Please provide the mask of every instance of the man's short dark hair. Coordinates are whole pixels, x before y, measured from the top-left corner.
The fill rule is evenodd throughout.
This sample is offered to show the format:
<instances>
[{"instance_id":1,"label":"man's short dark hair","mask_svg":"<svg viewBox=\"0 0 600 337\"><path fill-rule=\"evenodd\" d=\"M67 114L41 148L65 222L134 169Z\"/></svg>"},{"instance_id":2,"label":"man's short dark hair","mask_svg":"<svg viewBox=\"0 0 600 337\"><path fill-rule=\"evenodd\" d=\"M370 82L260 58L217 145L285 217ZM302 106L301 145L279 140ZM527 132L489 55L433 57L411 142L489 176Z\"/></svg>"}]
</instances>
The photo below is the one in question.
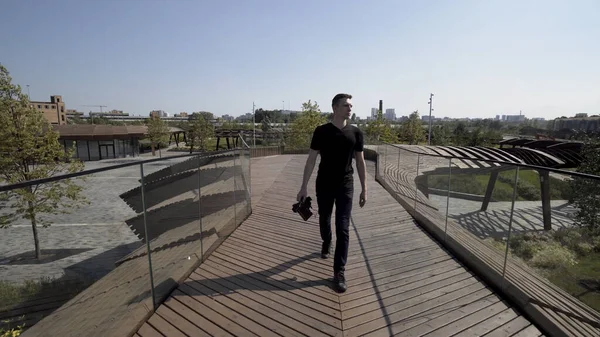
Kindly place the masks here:
<instances>
[{"instance_id":1,"label":"man's short dark hair","mask_svg":"<svg viewBox=\"0 0 600 337\"><path fill-rule=\"evenodd\" d=\"M352 95L344 93L340 93L336 95L335 95L333 99L332 100L332 107L337 105L338 104L340 100L347 99L352 99Z\"/></svg>"}]
</instances>

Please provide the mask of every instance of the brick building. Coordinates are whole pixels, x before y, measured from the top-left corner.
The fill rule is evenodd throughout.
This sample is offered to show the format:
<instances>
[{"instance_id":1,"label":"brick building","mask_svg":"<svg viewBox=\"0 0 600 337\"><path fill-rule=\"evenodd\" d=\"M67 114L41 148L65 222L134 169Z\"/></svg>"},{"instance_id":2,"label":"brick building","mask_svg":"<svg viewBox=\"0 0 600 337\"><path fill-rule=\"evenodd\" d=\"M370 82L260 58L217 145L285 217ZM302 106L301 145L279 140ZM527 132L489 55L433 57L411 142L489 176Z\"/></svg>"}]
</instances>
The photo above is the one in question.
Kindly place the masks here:
<instances>
[{"instance_id":1,"label":"brick building","mask_svg":"<svg viewBox=\"0 0 600 337\"><path fill-rule=\"evenodd\" d=\"M54 96L50 96L50 102L36 101L31 101L31 106L36 109L42 111L44 116L51 124L56 125L62 125L66 124L66 111L65 104L61 96L57 95L52 95Z\"/></svg>"}]
</instances>

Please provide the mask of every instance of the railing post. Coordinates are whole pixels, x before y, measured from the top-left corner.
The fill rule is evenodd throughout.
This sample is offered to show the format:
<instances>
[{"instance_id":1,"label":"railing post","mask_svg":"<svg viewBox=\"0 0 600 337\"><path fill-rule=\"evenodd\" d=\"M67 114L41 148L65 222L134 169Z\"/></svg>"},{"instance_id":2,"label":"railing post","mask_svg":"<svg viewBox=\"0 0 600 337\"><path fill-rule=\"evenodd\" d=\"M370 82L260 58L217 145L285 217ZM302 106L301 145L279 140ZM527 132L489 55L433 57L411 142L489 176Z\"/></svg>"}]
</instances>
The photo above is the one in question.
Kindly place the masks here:
<instances>
[{"instance_id":1,"label":"railing post","mask_svg":"<svg viewBox=\"0 0 600 337\"><path fill-rule=\"evenodd\" d=\"M517 166L515 171L515 175L513 189L513 194L512 198L510 215L509 220L509 225L506 244L504 264L503 263L502 280L501 289L504 289L506 276L505 277L506 272L506 268L508 256L512 226L513 217L514 211L515 199L516 201L517 188L519 172L519 167Z\"/></svg>"},{"instance_id":2,"label":"railing post","mask_svg":"<svg viewBox=\"0 0 600 337\"><path fill-rule=\"evenodd\" d=\"M400 190L401 186L400 181L400 159L401 149L397 147L398 153L397 168L394 173L395 173L396 177L396 184L397 192L400 196Z\"/></svg>"},{"instance_id":3,"label":"railing post","mask_svg":"<svg viewBox=\"0 0 600 337\"><path fill-rule=\"evenodd\" d=\"M203 243L204 234L203 233L202 207L202 203L201 182L201 157L202 156L198 155L198 165L197 169L198 173L197 175L198 183L198 197L199 213L199 217L200 239L200 247L201 253L200 260L202 261L204 256Z\"/></svg>"},{"instance_id":4,"label":"railing post","mask_svg":"<svg viewBox=\"0 0 600 337\"><path fill-rule=\"evenodd\" d=\"M449 167L448 176L448 180L447 199L446 208L445 223L444 238L444 242L446 242L447 234L448 219L449 211L449 204L451 185L451 176L452 158L449 159L449 164L448 169Z\"/></svg>"},{"instance_id":5,"label":"railing post","mask_svg":"<svg viewBox=\"0 0 600 337\"><path fill-rule=\"evenodd\" d=\"M387 156L387 145L388 144L384 143L384 160L383 171L384 181L386 176Z\"/></svg>"},{"instance_id":6,"label":"railing post","mask_svg":"<svg viewBox=\"0 0 600 337\"><path fill-rule=\"evenodd\" d=\"M234 149L233 158L233 181L234 185L233 192L233 196L234 216L234 227L237 227L237 217L236 198L237 185L236 180L236 149Z\"/></svg>"},{"instance_id":7,"label":"railing post","mask_svg":"<svg viewBox=\"0 0 600 337\"><path fill-rule=\"evenodd\" d=\"M414 180L415 184L415 188L414 205L413 211L416 215L416 211L418 192L418 184L417 180L419 173L420 159L420 155L421 154L417 153L417 162L416 175Z\"/></svg>"},{"instance_id":8,"label":"railing post","mask_svg":"<svg viewBox=\"0 0 600 337\"><path fill-rule=\"evenodd\" d=\"M147 216L145 200L145 183L143 167L143 163L140 164L141 184L141 190L143 217L145 236L146 246L148 258L149 267L149 271L151 290L151 294L153 306L153 310L157 310L154 288L153 272L151 255L150 242L150 236L148 231L147 222Z\"/></svg>"}]
</instances>

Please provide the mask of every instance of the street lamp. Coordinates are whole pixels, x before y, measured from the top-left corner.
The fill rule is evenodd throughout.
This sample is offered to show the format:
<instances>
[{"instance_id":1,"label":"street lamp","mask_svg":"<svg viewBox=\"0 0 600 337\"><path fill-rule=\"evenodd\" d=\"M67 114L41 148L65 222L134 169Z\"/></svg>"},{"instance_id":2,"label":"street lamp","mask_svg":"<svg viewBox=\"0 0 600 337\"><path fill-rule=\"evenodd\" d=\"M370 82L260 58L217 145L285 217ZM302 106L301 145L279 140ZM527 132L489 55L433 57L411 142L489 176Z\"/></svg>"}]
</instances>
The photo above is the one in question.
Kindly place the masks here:
<instances>
[{"instance_id":1,"label":"street lamp","mask_svg":"<svg viewBox=\"0 0 600 337\"><path fill-rule=\"evenodd\" d=\"M435 94L431 93L430 94L429 102L428 103L430 107L429 110L429 122L428 141L428 145L431 145L431 131L432 121L432 117L431 117L433 109L432 106L432 99L434 95Z\"/></svg>"}]
</instances>

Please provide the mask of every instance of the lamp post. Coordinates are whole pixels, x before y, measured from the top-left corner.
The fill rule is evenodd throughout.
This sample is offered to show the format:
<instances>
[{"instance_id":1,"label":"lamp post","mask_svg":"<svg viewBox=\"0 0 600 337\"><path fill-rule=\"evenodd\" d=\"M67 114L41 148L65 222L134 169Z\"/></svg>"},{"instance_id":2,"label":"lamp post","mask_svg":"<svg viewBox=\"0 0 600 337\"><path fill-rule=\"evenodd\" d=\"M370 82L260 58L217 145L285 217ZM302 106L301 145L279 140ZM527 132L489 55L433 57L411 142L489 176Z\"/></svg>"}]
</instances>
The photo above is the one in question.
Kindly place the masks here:
<instances>
[{"instance_id":1,"label":"lamp post","mask_svg":"<svg viewBox=\"0 0 600 337\"><path fill-rule=\"evenodd\" d=\"M256 147L255 138L255 105L253 101L253 145L254 149Z\"/></svg>"},{"instance_id":2,"label":"lamp post","mask_svg":"<svg viewBox=\"0 0 600 337\"><path fill-rule=\"evenodd\" d=\"M433 109L432 106L432 99L434 95L433 93L430 93L430 96L428 104L429 104L429 122L428 141L428 145L431 145L431 131L432 121L432 117L431 117Z\"/></svg>"}]
</instances>

